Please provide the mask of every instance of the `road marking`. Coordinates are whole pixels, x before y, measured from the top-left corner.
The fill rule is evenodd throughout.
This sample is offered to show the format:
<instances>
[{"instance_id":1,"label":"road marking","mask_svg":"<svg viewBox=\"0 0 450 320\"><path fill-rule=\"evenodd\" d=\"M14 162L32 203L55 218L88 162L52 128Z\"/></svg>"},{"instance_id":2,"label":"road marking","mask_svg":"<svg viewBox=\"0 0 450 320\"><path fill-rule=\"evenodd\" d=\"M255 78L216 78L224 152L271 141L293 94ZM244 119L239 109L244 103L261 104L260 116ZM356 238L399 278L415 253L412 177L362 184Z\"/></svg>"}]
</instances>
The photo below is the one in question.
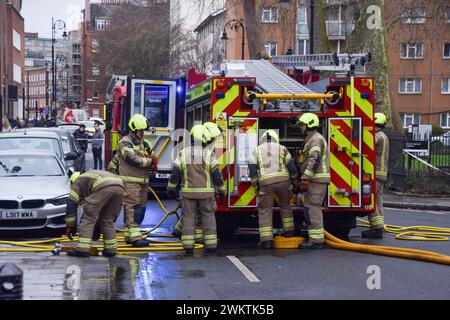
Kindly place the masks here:
<instances>
[{"instance_id":1,"label":"road marking","mask_svg":"<svg viewBox=\"0 0 450 320\"><path fill-rule=\"evenodd\" d=\"M236 257L234 256L227 256L227 257L244 275L250 282L262 282Z\"/></svg>"}]
</instances>

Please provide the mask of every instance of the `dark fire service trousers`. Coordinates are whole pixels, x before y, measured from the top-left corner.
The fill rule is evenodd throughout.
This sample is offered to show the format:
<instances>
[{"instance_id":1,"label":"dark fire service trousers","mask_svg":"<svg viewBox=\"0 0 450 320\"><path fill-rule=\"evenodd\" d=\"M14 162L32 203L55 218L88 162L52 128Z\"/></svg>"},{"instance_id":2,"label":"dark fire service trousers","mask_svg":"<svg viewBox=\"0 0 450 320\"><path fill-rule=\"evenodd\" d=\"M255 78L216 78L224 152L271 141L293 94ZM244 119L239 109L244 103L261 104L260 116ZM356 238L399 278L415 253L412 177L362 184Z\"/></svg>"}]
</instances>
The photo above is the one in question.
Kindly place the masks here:
<instances>
[{"instance_id":1,"label":"dark fire service trousers","mask_svg":"<svg viewBox=\"0 0 450 320\"><path fill-rule=\"evenodd\" d=\"M368 218L372 229L384 229L384 218L383 199L382 201L383 193L383 184L385 183L379 180L376 180L376 209L374 213L370 214Z\"/></svg>"},{"instance_id":2,"label":"dark fire service trousers","mask_svg":"<svg viewBox=\"0 0 450 320\"><path fill-rule=\"evenodd\" d=\"M117 244L115 227L114 223L118 216L119 216L122 205L122 200L124 189L119 186L107 186L95 192L85 199L85 203L83 208L84 212L78 229L79 231L79 242L77 250L85 252L89 252L90 250L94 229L96 224L100 225L101 231L103 235L104 247L104 251L108 253L115 253L117 249Z\"/></svg>"},{"instance_id":3,"label":"dark fire service trousers","mask_svg":"<svg viewBox=\"0 0 450 320\"><path fill-rule=\"evenodd\" d=\"M258 196L258 209L259 223L260 241L264 241L273 240L273 208L275 196L276 194L278 197L279 205L283 228L286 232L294 230L294 222L292 209L290 201L292 196L291 186L289 181L286 181L263 186L261 186Z\"/></svg>"},{"instance_id":4,"label":"dark fire service trousers","mask_svg":"<svg viewBox=\"0 0 450 320\"><path fill-rule=\"evenodd\" d=\"M203 230L205 247L208 248L217 248L217 228L215 214L217 209L217 205L214 197L205 199L182 199L182 205L183 215L182 220L183 226L182 237L182 241L184 249L193 249L195 244L197 218L198 214L201 214L201 218Z\"/></svg>"},{"instance_id":5,"label":"dark fire service trousers","mask_svg":"<svg viewBox=\"0 0 450 320\"><path fill-rule=\"evenodd\" d=\"M324 231L323 218L322 207L325 195L327 190L328 184L322 183L311 182L305 195L305 208L308 208L310 223L308 229L308 233L310 242L320 244L324 243Z\"/></svg>"},{"instance_id":6,"label":"dark fire service trousers","mask_svg":"<svg viewBox=\"0 0 450 320\"><path fill-rule=\"evenodd\" d=\"M124 234L126 242L131 242L139 240L142 240L140 226L143 221L147 204L148 198L148 189L146 185L144 185L133 183L124 183L125 189L123 198L124 216L124 221L125 229Z\"/></svg>"}]
</instances>

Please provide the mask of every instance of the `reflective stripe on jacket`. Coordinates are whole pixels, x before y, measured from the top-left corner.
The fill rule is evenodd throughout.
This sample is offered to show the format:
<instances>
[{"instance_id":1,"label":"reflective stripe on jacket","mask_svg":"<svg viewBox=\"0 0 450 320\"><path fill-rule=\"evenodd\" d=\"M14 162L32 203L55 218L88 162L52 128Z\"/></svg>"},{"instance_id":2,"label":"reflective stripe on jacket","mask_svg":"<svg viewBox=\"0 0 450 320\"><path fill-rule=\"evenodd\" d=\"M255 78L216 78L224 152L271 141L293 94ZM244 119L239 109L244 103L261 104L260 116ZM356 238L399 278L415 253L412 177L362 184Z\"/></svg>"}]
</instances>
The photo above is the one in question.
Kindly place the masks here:
<instances>
[{"instance_id":1,"label":"reflective stripe on jacket","mask_svg":"<svg viewBox=\"0 0 450 320\"><path fill-rule=\"evenodd\" d=\"M376 132L376 176L377 180L385 182L387 179L388 168L389 154L389 142L388 138L384 132L380 130L380 131Z\"/></svg>"},{"instance_id":2,"label":"reflective stripe on jacket","mask_svg":"<svg viewBox=\"0 0 450 320\"><path fill-rule=\"evenodd\" d=\"M120 140L118 147L118 159L119 175L125 183L134 183L146 185L149 181L149 172L148 168L150 167L152 160L145 157L145 151L142 139L138 139L133 133L131 133Z\"/></svg>"},{"instance_id":3,"label":"reflective stripe on jacket","mask_svg":"<svg viewBox=\"0 0 450 320\"><path fill-rule=\"evenodd\" d=\"M309 131L306 136L304 148L300 155L301 179L308 179L314 182L325 183L330 183L330 175L329 152L326 140L318 131Z\"/></svg>"},{"instance_id":4,"label":"reflective stripe on jacket","mask_svg":"<svg viewBox=\"0 0 450 320\"><path fill-rule=\"evenodd\" d=\"M285 146L272 142L265 142L256 147L250 158L250 172L252 183L259 182L260 186L276 183L288 181L295 178L297 174L293 160L290 153ZM259 174L252 169L251 165L256 165Z\"/></svg>"},{"instance_id":5,"label":"reflective stripe on jacket","mask_svg":"<svg viewBox=\"0 0 450 320\"><path fill-rule=\"evenodd\" d=\"M75 203L79 204L82 202L89 196L96 191L104 188L110 186L117 186L124 187L122 180L113 174L109 172L97 170L93 170L87 172L83 174L77 179L75 181L71 189L70 194L71 198Z\"/></svg>"},{"instance_id":6,"label":"reflective stripe on jacket","mask_svg":"<svg viewBox=\"0 0 450 320\"><path fill-rule=\"evenodd\" d=\"M220 167L213 153L209 149L198 146L189 146L180 151L174 163L173 173L169 182L168 189L176 189L180 182L182 187L181 189L183 198L190 199L206 199L214 196L216 187L220 193L225 193L225 188L223 178L220 172Z\"/></svg>"}]
</instances>

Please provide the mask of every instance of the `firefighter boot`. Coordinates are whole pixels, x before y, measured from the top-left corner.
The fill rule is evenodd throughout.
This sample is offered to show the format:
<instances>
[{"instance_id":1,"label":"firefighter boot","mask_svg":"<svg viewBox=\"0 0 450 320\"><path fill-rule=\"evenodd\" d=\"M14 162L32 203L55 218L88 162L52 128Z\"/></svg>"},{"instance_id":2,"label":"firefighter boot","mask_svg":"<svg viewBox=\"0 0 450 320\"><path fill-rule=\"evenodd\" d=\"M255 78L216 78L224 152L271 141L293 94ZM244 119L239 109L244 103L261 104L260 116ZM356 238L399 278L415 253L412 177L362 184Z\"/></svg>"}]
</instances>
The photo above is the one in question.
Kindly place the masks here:
<instances>
[{"instance_id":1,"label":"firefighter boot","mask_svg":"<svg viewBox=\"0 0 450 320\"><path fill-rule=\"evenodd\" d=\"M111 252L107 252L103 251L102 254L104 257L111 258L116 256L116 253Z\"/></svg>"},{"instance_id":2,"label":"firefighter boot","mask_svg":"<svg viewBox=\"0 0 450 320\"><path fill-rule=\"evenodd\" d=\"M83 252L75 249L75 250L68 251L67 254L68 256L75 257L80 257L85 258L90 257L90 253L88 252Z\"/></svg>"},{"instance_id":3,"label":"firefighter boot","mask_svg":"<svg viewBox=\"0 0 450 320\"><path fill-rule=\"evenodd\" d=\"M134 247L139 248L145 247L149 247L150 243L150 241L146 240L137 240L135 241L134 241L130 244Z\"/></svg>"},{"instance_id":4,"label":"firefighter boot","mask_svg":"<svg viewBox=\"0 0 450 320\"><path fill-rule=\"evenodd\" d=\"M362 238L375 239L382 239L383 237L383 229L371 229L369 230L364 231L360 234L362 234Z\"/></svg>"},{"instance_id":5,"label":"firefighter boot","mask_svg":"<svg viewBox=\"0 0 450 320\"><path fill-rule=\"evenodd\" d=\"M299 248L300 249L322 249L324 248L324 244L320 243L317 243L307 242L305 243L300 245Z\"/></svg>"},{"instance_id":6,"label":"firefighter boot","mask_svg":"<svg viewBox=\"0 0 450 320\"><path fill-rule=\"evenodd\" d=\"M262 249L272 249L273 247L273 240L264 240L266 241L261 241L259 245L259 248Z\"/></svg>"}]
</instances>

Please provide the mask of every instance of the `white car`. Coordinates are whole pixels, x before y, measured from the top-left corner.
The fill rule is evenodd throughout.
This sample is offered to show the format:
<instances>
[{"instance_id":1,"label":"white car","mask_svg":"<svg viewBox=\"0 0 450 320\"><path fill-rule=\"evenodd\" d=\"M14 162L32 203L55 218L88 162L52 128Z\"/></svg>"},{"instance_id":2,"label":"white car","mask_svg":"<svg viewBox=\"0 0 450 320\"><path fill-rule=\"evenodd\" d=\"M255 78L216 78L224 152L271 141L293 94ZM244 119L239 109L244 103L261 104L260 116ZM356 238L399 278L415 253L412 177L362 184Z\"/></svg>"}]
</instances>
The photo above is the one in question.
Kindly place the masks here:
<instances>
[{"instance_id":1,"label":"white car","mask_svg":"<svg viewBox=\"0 0 450 320\"><path fill-rule=\"evenodd\" d=\"M0 151L0 230L26 230L47 228L52 229L60 229L65 227L65 213L70 191L69 186L69 178L62 162L51 150L47 151L33 150L22 150L17 149Z\"/></svg>"}]
</instances>

